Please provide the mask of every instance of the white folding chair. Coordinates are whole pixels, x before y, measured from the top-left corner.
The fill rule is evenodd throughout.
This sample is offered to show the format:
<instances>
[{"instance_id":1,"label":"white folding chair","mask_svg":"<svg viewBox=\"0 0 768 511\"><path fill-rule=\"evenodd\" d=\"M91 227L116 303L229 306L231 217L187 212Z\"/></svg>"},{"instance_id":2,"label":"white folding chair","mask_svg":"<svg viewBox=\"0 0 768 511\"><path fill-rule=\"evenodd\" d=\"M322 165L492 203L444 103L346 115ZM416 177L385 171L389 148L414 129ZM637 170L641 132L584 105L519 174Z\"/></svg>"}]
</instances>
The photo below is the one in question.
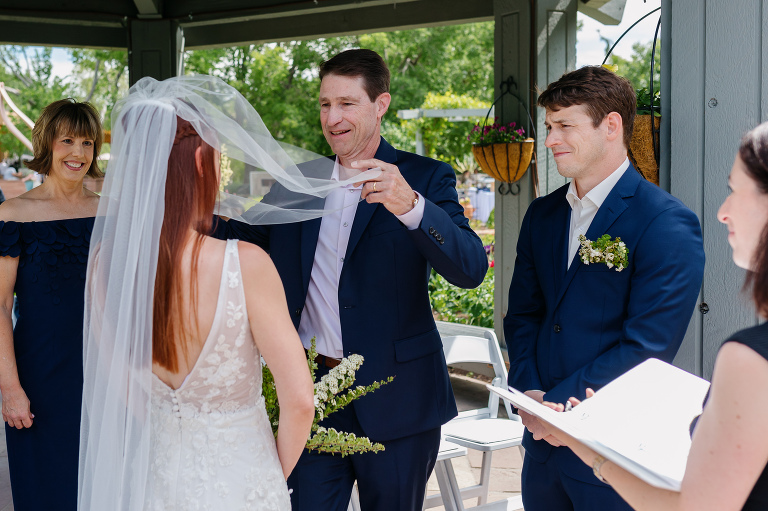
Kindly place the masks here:
<instances>
[{"instance_id":1,"label":"white folding chair","mask_svg":"<svg viewBox=\"0 0 768 511\"><path fill-rule=\"evenodd\" d=\"M348 511L361 511L361 507L359 497L359 492L356 481L353 486L350 501L348 505Z\"/></svg>"},{"instance_id":2,"label":"white folding chair","mask_svg":"<svg viewBox=\"0 0 768 511\"><path fill-rule=\"evenodd\" d=\"M454 511L463 510L463 505L456 480L451 459L458 457L466 456L468 449L441 438L437 460L434 471L440 490L440 494L425 497L423 509L435 508L443 504L445 511Z\"/></svg>"},{"instance_id":3,"label":"white folding chair","mask_svg":"<svg viewBox=\"0 0 768 511\"><path fill-rule=\"evenodd\" d=\"M492 456L493 451L510 447L518 446L523 454L521 445L524 428L517 415L513 415L509 403L505 402L508 418L498 418L498 409L500 400L497 394L489 392L488 407L462 412L454 419L442 427L442 434L445 439L461 446L479 451L483 453L479 484L460 489L460 500L476 497L478 506L486 504L489 490ZM463 363L478 363L491 365L495 375L491 385L507 388L507 372L495 333L491 330L482 330L482 337L465 335L442 336L445 358L448 365ZM441 329L440 322L437 327Z\"/></svg>"},{"instance_id":4,"label":"white folding chair","mask_svg":"<svg viewBox=\"0 0 768 511\"><path fill-rule=\"evenodd\" d=\"M523 509L522 496L518 495L504 500L494 502L471 508L474 511L517 511Z\"/></svg>"},{"instance_id":5,"label":"white folding chair","mask_svg":"<svg viewBox=\"0 0 768 511\"><path fill-rule=\"evenodd\" d=\"M423 509L433 508L443 505L445 511L464 511L461 491L458 486L451 459L467 455L467 449L441 438L437 462L434 470L440 490L440 494L433 495L426 497ZM522 496L516 496L503 500L485 504L471 509L481 511L515 511L523 509Z\"/></svg>"}]
</instances>

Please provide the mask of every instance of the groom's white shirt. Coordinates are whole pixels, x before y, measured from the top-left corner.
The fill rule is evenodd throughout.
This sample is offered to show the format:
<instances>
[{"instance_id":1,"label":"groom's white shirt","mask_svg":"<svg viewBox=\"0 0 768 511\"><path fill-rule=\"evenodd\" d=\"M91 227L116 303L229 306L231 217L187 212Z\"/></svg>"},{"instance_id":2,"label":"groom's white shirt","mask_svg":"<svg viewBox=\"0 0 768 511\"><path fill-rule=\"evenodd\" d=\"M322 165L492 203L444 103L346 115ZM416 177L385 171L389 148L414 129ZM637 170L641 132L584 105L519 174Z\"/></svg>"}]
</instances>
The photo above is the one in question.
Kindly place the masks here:
<instances>
[{"instance_id":1,"label":"groom's white shirt","mask_svg":"<svg viewBox=\"0 0 768 511\"><path fill-rule=\"evenodd\" d=\"M569 247L567 263L569 269L580 244L578 236L586 234L600 207L614 187L629 167L629 159L625 158L624 162L613 172L585 195L582 199L578 198L574 181L570 182L566 198L571 208L569 235Z\"/></svg>"},{"instance_id":2,"label":"groom's white shirt","mask_svg":"<svg viewBox=\"0 0 768 511\"><path fill-rule=\"evenodd\" d=\"M349 185L331 191L326 198L324 209L329 212L322 217L318 240L307 295L298 330L299 335L305 348L310 348L312 337L316 337L317 353L339 359L344 357L338 299L339 278L342 270L351 230L362 190L362 184L358 188ZM417 229L423 217L424 201L420 194L417 206L407 213L396 217L410 230ZM339 181L339 162L337 157L331 177L332 180Z\"/></svg>"}]
</instances>

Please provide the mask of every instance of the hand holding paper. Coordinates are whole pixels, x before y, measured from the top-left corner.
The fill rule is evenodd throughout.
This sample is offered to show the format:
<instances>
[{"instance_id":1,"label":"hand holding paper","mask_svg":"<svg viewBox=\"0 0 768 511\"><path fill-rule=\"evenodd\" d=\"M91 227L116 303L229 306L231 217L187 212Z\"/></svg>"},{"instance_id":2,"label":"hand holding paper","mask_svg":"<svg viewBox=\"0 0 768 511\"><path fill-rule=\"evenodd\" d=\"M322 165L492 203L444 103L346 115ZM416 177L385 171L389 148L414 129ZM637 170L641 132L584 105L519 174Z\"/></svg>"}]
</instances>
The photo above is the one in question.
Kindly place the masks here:
<instances>
[{"instance_id":1,"label":"hand holding paper","mask_svg":"<svg viewBox=\"0 0 768 511\"><path fill-rule=\"evenodd\" d=\"M522 420L523 424L532 435L535 440L544 440L556 447L559 447L563 445L558 439L549 434L546 428L546 424L541 422L537 417L524 411L520 411L519 414ZM524 394L537 402L542 403L544 392L536 390L530 390L525 392Z\"/></svg>"},{"instance_id":2,"label":"hand holding paper","mask_svg":"<svg viewBox=\"0 0 768 511\"><path fill-rule=\"evenodd\" d=\"M539 418L652 485L677 491L680 487L690 447L689 425L692 419L701 412L703 399L710 383L680 369L655 359L650 359L615 380L568 412L557 411L512 388L508 391L494 387L488 387L522 411Z\"/></svg>"}]
</instances>

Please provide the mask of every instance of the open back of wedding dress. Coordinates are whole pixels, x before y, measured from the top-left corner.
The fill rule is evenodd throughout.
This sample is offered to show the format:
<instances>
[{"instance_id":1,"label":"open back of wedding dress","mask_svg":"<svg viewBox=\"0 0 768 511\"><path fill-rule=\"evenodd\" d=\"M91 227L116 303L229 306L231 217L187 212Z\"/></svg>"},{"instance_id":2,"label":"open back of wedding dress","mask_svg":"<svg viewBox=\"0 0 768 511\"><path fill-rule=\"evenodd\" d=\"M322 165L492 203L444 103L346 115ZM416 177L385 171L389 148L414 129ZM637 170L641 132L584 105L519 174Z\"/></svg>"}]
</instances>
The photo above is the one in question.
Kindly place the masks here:
<instances>
[{"instance_id":1,"label":"open back of wedding dress","mask_svg":"<svg viewBox=\"0 0 768 511\"><path fill-rule=\"evenodd\" d=\"M261 392L262 384L260 355L252 337L247 314L236 239L227 242L216 311L211 330L195 365L181 386L174 390L154 375L152 379L150 473L145 509L155 511L189 511L290 510L290 501Z\"/></svg>"}]
</instances>

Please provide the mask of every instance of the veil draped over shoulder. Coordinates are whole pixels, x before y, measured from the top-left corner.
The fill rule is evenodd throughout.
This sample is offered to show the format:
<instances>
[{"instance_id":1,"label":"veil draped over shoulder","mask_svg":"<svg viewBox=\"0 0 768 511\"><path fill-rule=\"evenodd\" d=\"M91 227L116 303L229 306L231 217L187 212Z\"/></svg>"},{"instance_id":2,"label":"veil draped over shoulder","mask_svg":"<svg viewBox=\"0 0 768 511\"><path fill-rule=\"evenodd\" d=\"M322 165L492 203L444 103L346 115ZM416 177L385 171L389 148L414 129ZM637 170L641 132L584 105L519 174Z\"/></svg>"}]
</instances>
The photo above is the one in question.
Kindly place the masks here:
<instances>
[{"instance_id":1,"label":"veil draped over shoulder","mask_svg":"<svg viewBox=\"0 0 768 511\"><path fill-rule=\"evenodd\" d=\"M142 511L148 485L150 442L150 401L152 378L152 311L160 232L164 221L166 174L178 117L189 121L204 140L229 158L268 172L277 183L265 202L222 193L217 204L217 213L253 224L273 224L306 220L323 215L323 197L335 188L375 177L381 172L376 168L342 181L330 180L334 160L283 146L272 137L256 111L241 94L221 80L208 76L182 76L159 82L145 77L131 87L128 97L119 101L113 112L111 156L91 240L86 283L84 327L84 380L80 448L78 510Z\"/></svg>"}]
</instances>

